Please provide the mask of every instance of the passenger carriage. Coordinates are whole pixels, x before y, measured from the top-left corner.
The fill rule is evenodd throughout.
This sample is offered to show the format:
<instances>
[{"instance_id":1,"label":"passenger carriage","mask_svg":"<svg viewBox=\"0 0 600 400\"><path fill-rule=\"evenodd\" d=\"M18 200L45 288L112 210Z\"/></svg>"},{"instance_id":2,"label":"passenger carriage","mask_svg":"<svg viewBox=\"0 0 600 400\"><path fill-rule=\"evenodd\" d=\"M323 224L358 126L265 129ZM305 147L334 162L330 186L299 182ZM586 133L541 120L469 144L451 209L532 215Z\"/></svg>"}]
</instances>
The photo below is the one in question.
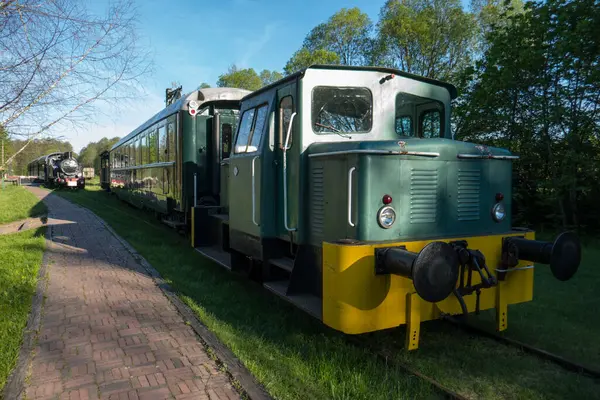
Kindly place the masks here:
<instances>
[{"instance_id":1,"label":"passenger carriage","mask_svg":"<svg viewBox=\"0 0 600 400\"><path fill-rule=\"evenodd\" d=\"M447 314L460 314L496 308L498 330L507 329L507 305L533 300L533 262L549 264L556 278L567 281L576 271L580 262L580 243L572 233L561 234L554 243L536 241L532 230L511 227L511 170L518 157L507 150L453 140L450 124L451 101L458 94L452 85L390 69L369 67L313 66L245 96L241 101L240 117L232 152L226 158L222 152L198 158L207 144L199 141L189 150L190 157L182 156L182 169L170 173L182 181L185 188L197 183L196 196L204 196L208 186L217 204L192 202L191 244L207 256L230 269L246 271L268 289L322 320L328 326L353 335L407 324L407 349L417 349L420 323ZM199 175L205 182L185 173L185 161L198 171L206 165L220 166L221 186L216 184L215 174ZM185 115L184 126L201 117ZM116 144L115 149L131 140L135 133ZM176 205L185 203L182 194L176 194ZM140 177L124 179L140 186ZM181 100L178 110L191 100ZM159 179L166 175L150 175Z\"/></svg>"},{"instance_id":2,"label":"passenger carriage","mask_svg":"<svg viewBox=\"0 0 600 400\"><path fill-rule=\"evenodd\" d=\"M251 92L234 88L208 88L195 90L180 98L153 116L114 145L109 151L101 155L103 187L115 193L120 198L136 206L152 210L171 226L184 229L188 223L191 207L196 204L216 205L223 194L221 190L220 161L229 155L241 98Z\"/></svg>"}]
</instances>

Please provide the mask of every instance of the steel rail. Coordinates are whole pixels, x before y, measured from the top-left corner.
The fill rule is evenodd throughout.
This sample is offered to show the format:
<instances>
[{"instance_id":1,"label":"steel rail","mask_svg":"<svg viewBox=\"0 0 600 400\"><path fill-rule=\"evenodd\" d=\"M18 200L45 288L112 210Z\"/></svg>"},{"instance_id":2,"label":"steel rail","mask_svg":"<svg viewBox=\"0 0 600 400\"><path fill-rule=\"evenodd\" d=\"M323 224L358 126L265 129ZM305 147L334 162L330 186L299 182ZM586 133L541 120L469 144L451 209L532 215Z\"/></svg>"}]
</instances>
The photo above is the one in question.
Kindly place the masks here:
<instances>
[{"instance_id":1,"label":"steel rail","mask_svg":"<svg viewBox=\"0 0 600 400\"><path fill-rule=\"evenodd\" d=\"M581 374L596 379L600 379L600 370L595 369L567 359L563 357L531 345L525 343L487 330L461 321L454 317L444 315L443 319L458 327L470 332L477 333L495 340L506 345L519 348L525 352L532 354L540 358L554 363L567 370Z\"/></svg>"},{"instance_id":2,"label":"steel rail","mask_svg":"<svg viewBox=\"0 0 600 400\"><path fill-rule=\"evenodd\" d=\"M434 389L447 398L453 400L471 400L468 398L458 393L447 387L433 378L424 374L413 368L408 364L392 358L392 356L383 351L373 349L371 346L353 337L347 337L346 340L351 344L358 348L365 349L370 353L387 364L391 364L400 368L406 372L407 374L415 376L430 384Z\"/></svg>"}]
</instances>

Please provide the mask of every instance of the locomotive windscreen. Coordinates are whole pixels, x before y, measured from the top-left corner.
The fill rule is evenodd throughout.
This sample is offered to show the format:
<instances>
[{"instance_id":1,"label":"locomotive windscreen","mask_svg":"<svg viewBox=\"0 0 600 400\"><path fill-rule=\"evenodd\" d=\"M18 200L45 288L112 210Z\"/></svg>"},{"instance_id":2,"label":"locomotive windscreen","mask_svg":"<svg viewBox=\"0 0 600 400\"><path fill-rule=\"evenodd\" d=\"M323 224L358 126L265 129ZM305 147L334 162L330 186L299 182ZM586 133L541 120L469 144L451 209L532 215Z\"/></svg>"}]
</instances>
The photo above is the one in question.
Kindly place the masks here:
<instances>
[{"instance_id":1,"label":"locomotive windscreen","mask_svg":"<svg viewBox=\"0 0 600 400\"><path fill-rule=\"evenodd\" d=\"M63 160L60 162L60 168L62 172L68 175L72 175L77 173L78 168L78 164L76 160L72 158L68 158Z\"/></svg>"}]
</instances>

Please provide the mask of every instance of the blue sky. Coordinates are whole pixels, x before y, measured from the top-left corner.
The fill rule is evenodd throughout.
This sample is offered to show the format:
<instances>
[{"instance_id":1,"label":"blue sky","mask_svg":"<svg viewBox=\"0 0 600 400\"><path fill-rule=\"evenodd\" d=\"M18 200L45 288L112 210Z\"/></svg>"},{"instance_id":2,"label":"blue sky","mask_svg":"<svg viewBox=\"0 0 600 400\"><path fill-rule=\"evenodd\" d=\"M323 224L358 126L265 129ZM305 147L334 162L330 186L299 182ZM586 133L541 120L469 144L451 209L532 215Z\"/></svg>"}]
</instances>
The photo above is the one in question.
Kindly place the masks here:
<instances>
[{"instance_id":1,"label":"blue sky","mask_svg":"<svg viewBox=\"0 0 600 400\"><path fill-rule=\"evenodd\" d=\"M301 45L306 35L314 26L325 21L340 8L358 7L376 23L380 9L386 0L359 0L352 2L337 0L308 0L304 1L248 0L195 1L190 0L138 0L140 40L144 47L153 53L154 69L153 74L143 79L142 88L145 93L142 100L133 105L129 103L110 111L110 117L100 116L83 129L60 133L70 141L77 152L90 141L96 141L103 137L124 136L164 107L164 90L175 81L183 85L183 93L195 89L204 81L214 87L219 75L225 72L232 63L242 68L252 67L258 72L263 69L282 71L285 64L290 57ZM108 0L98 0L93 6L99 8L107 4Z\"/></svg>"}]
</instances>

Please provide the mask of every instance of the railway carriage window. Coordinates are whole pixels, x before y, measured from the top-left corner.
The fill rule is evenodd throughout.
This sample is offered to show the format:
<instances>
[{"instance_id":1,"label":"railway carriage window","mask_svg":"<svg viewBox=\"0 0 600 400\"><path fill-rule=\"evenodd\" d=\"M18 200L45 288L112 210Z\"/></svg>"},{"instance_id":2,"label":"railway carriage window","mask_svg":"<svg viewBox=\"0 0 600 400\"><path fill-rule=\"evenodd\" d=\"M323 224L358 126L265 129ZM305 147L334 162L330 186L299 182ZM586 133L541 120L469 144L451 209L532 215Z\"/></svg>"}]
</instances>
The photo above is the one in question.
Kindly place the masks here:
<instances>
[{"instance_id":1,"label":"railway carriage window","mask_svg":"<svg viewBox=\"0 0 600 400\"><path fill-rule=\"evenodd\" d=\"M254 116L256 110L254 108L245 111L242 116L242 117L234 151L235 154L247 152L247 146L250 133Z\"/></svg>"},{"instance_id":2,"label":"railway carriage window","mask_svg":"<svg viewBox=\"0 0 600 400\"><path fill-rule=\"evenodd\" d=\"M365 133L370 131L372 126L372 95L369 89L358 87L332 87L320 86L314 88L312 94L312 123L314 132L320 134L343 133Z\"/></svg>"},{"instance_id":3,"label":"railway carriage window","mask_svg":"<svg viewBox=\"0 0 600 400\"><path fill-rule=\"evenodd\" d=\"M168 161L175 161L176 153L176 134L175 127L174 123L170 123L169 122L167 131L168 141Z\"/></svg>"},{"instance_id":4,"label":"railway carriage window","mask_svg":"<svg viewBox=\"0 0 600 400\"><path fill-rule=\"evenodd\" d=\"M268 105L266 104L260 107L259 106L256 116L253 130L251 136L250 143L248 147L247 152L252 152L257 151L264 131L264 127L266 123L267 117Z\"/></svg>"},{"instance_id":5,"label":"railway carriage window","mask_svg":"<svg viewBox=\"0 0 600 400\"><path fill-rule=\"evenodd\" d=\"M131 166L136 166L137 164L136 150L134 141L130 142L131 160Z\"/></svg>"},{"instance_id":6,"label":"railway carriage window","mask_svg":"<svg viewBox=\"0 0 600 400\"><path fill-rule=\"evenodd\" d=\"M141 144L141 164L143 165L148 164L148 155L147 136L149 136L145 133L141 136L140 140Z\"/></svg>"},{"instance_id":7,"label":"railway carriage window","mask_svg":"<svg viewBox=\"0 0 600 400\"><path fill-rule=\"evenodd\" d=\"M136 165L141 165L143 164L142 151L141 144L141 140L139 136L138 136L135 142L136 154Z\"/></svg>"},{"instance_id":8,"label":"railway carriage window","mask_svg":"<svg viewBox=\"0 0 600 400\"><path fill-rule=\"evenodd\" d=\"M158 160L158 137L157 132L158 131L154 130L150 132L149 137L149 162L152 163L156 163Z\"/></svg>"},{"instance_id":9,"label":"railway carriage window","mask_svg":"<svg viewBox=\"0 0 600 400\"><path fill-rule=\"evenodd\" d=\"M165 126L161 126L158 130L159 142L159 160L160 162L164 162L168 161L167 137L166 128Z\"/></svg>"},{"instance_id":10,"label":"railway carriage window","mask_svg":"<svg viewBox=\"0 0 600 400\"><path fill-rule=\"evenodd\" d=\"M442 125L441 116L441 112L436 109L428 110L422 113L420 118L421 124L421 138L430 138L441 137L441 129Z\"/></svg>"},{"instance_id":11,"label":"railway carriage window","mask_svg":"<svg viewBox=\"0 0 600 400\"><path fill-rule=\"evenodd\" d=\"M288 131L292 113L293 113L293 100L292 96L285 96L280 102L279 117L280 119L279 146L282 150L285 143L287 132ZM292 136L290 136L290 140L287 147L291 147L292 143Z\"/></svg>"}]
</instances>

